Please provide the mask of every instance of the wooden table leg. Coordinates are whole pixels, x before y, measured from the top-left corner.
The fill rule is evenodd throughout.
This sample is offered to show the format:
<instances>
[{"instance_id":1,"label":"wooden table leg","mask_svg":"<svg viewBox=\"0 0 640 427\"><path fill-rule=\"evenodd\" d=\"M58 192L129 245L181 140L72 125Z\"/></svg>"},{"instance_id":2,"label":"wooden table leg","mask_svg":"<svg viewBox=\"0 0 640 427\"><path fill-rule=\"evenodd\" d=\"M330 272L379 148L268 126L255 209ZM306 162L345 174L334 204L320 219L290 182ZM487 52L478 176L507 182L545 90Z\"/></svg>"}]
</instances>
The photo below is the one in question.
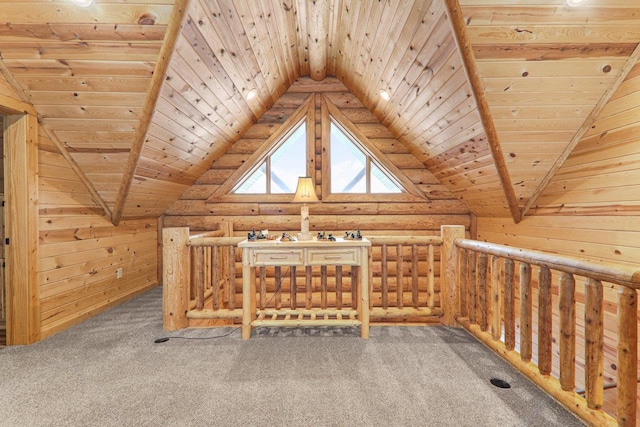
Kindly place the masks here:
<instances>
[{"instance_id":1,"label":"wooden table leg","mask_svg":"<svg viewBox=\"0 0 640 427\"><path fill-rule=\"evenodd\" d=\"M369 270L368 249L365 247L361 247L361 259L358 286L358 291L360 295L359 308L359 316L362 323L361 326L361 338L365 339L369 339L369 286L368 282L369 274Z\"/></svg>"},{"instance_id":2,"label":"wooden table leg","mask_svg":"<svg viewBox=\"0 0 640 427\"><path fill-rule=\"evenodd\" d=\"M249 266L248 257L248 251L246 249L243 253L243 271L242 275L243 285L243 306L242 329L242 339L247 341L251 336L252 306L251 281L254 272L254 269ZM254 277L253 286L255 290L255 279ZM255 301L255 292L252 297Z\"/></svg>"}]
</instances>

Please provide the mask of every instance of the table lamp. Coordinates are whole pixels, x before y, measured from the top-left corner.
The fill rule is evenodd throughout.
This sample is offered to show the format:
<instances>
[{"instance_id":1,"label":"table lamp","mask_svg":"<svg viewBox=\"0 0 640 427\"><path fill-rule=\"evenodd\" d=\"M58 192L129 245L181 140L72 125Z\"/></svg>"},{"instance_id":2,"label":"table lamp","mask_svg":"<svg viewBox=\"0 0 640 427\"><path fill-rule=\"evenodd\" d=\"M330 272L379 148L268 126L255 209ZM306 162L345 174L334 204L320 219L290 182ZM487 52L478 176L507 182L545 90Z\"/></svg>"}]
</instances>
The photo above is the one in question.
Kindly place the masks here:
<instances>
[{"instance_id":1,"label":"table lamp","mask_svg":"<svg viewBox=\"0 0 640 427\"><path fill-rule=\"evenodd\" d=\"M301 210L301 231L298 235L298 240L311 240L312 236L309 232L309 209L307 205L309 203L315 203L319 202L315 192L315 186L311 177L299 177L296 192L292 203L303 203Z\"/></svg>"}]
</instances>

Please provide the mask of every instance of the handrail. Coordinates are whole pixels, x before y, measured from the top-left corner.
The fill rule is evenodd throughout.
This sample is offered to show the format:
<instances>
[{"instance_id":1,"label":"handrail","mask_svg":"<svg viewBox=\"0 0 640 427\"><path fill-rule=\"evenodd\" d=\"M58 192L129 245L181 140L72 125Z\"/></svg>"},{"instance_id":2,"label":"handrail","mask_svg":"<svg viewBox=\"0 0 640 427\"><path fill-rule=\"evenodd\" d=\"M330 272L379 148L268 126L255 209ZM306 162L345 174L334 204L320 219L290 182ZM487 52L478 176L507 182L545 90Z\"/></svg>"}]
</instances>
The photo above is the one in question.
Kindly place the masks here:
<instances>
[{"instance_id":1,"label":"handrail","mask_svg":"<svg viewBox=\"0 0 640 427\"><path fill-rule=\"evenodd\" d=\"M441 236L366 236L372 245L381 245L385 244L390 245L410 245L414 244L423 245L433 244L434 245L441 245L443 240Z\"/></svg>"},{"instance_id":2,"label":"handrail","mask_svg":"<svg viewBox=\"0 0 640 427\"><path fill-rule=\"evenodd\" d=\"M193 247L216 246L237 246L238 243L245 239L244 237L191 237L186 243L187 246Z\"/></svg>"},{"instance_id":3,"label":"handrail","mask_svg":"<svg viewBox=\"0 0 640 427\"><path fill-rule=\"evenodd\" d=\"M464 239L456 239L455 243L458 247L514 260L539 266L545 266L551 269L586 277L590 277L602 281L613 283L635 289L640 289L640 270L618 264L600 264L569 256L550 254L538 251L523 249L497 244Z\"/></svg>"},{"instance_id":4,"label":"handrail","mask_svg":"<svg viewBox=\"0 0 640 427\"><path fill-rule=\"evenodd\" d=\"M212 230L214 231L209 231L197 234L190 235L190 239L194 239L208 237L221 237L225 236L225 231L223 230Z\"/></svg>"}]
</instances>

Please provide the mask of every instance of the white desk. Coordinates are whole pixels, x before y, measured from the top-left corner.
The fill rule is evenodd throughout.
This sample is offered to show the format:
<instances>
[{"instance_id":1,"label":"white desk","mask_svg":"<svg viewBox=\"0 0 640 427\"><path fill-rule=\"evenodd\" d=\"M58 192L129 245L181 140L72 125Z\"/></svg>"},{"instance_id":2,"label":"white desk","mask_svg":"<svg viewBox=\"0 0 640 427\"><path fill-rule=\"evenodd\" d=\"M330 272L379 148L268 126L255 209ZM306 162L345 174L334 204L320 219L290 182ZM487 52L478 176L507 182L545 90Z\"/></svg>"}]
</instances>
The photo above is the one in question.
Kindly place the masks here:
<instances>
[{"instance_id":1,"label":"white desk","mask_svg":"<svg viewBox=\"0 0 640 427\"><path fill-rule=\"evenodd\" d=\"M318 240L302 241L258 240L252 241L244 240L237 245L243 249L243 306L242 339L250 339L252 328L259 324L277 326L313 326L338 325L342 322L332 319L327 320L322 314L328 310L317 309L296 311L288 310L281 310L282 314L296 314L300 317L311 314L311 319L302 321L297 319L257 322L256 317L256 267L277 266L354 266L359 268L357 287L358 300L357 305L357 319L352 322L361 326L361 337L366 339L369 335L369 289L368 248L372 245L367 239L349 240L337 237L336 241ZM317 314L321 315L319 319Z\"/></svg>"}]
</instances>

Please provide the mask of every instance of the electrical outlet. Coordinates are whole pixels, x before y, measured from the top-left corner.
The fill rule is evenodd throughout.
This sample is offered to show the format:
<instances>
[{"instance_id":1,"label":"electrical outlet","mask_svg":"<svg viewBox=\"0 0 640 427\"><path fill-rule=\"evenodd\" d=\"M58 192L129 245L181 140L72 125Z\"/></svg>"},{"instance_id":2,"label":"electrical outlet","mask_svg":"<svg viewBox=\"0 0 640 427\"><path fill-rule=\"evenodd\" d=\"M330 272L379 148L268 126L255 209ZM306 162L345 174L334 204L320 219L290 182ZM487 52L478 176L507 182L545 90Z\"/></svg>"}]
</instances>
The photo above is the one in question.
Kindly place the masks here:
<instances>
[{"instance_id":1,"label":"electrical outlet","mask_svg":"<svg viewBox=\"0 0 640 427\"><path fill-rule=\"evenodd\" d=\"M117 279L121 279L123 275L123 270L122 268L118 268L116 271L116 275Z\"/></svg>"}]
</instances>

